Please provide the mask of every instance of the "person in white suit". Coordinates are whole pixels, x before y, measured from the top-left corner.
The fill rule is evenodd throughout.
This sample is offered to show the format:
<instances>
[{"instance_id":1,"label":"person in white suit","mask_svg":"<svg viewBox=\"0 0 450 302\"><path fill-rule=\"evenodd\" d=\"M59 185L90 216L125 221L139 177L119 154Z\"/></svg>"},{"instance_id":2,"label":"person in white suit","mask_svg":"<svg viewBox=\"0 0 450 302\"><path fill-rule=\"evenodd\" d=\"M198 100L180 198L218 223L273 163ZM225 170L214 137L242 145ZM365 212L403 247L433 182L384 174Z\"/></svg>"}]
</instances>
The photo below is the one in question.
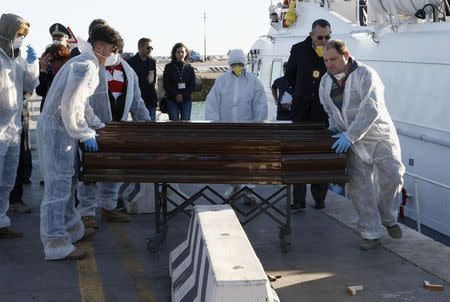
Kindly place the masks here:
<instances>
[{"instance_id":1,"label":"person in white suit","mask_svg":"<svg viewBox=\"0 0 450 302\"><path fill-rule=\"evenodd\" d=\"M106 25L93 28L88 44L81 49L81 54L66 62L56 75L48 92L45 103L37 124L37 139L41 170L45 181L44 195L41 206L41 240L44 246L45 260L79 260L87 257L87 253L73 244L86 236L93 233L93 229L85 229L78 212L75 207L75 198L74 194L77 182L77 174L75 168L78 142L88 151L93 152L98 150L96 138L96 129L105 126L94 113L89 103L89 98L94 92L99 82L99 68L110 55L122 47L122 38L114 29Z\"/></svg>"},{"instance_id":2,"label":"person in white suit","mask_svg":"<svg viewBox=\"0 0 450 302\"><path fill-rule=\"evenodd\" d=\"M229 57L229 62L230 70L217 78L206 99L205 112L205 119L215 121L263 121L267 119L268 109L266 95L262 84L258 78L253 74L245 71L246 58L244 52L239 49L230 50Z\"/></svg>"},{"instance_id":3,"label":"person in white suit","mask_svg":"<svg viewBox=\"0 0 450 302\"><path fill-rule=\"evenodd\" d=\"M7 213L9 206L9 195L14 186L19 160L22 125L21 119L23 107L24 92L28 93L32 93L38 84L39 68L36 53L32 47L28 46L26 60L20 56L20 48L24 39L28 33L30 25L25 19L13 14L3 14L0 18L0 238L16 238L23 237L22 233L15 231L10 227L11 223Z\"/></svg>"},{"instance_id":4,"label":"person in white suit","mask_svg":"<svg viewBox=\"0 0 450 302\"><path fill-rule=\"evenodd\" d=\"M215 121L230 121L234 122L257 121L266 121L268 114L268 106L265 91L261 82L255 75L245 70L246 58L244 52L240 49L234 49L229 52L229 62L230 70L221 76L217 78L211 90L207 95L205 109L205 119ZM242 185L232 185L225 194L226 197L233 196L241 189ZM256 202L255 197L246 190L244 193L244 203L249 204Z\"/></svg>"},{"instance_id":5,"label":"person in white suit","mask_svg":"<svg viewBox=\"0 0 450 302\"><path fill-rule=\"evenodd\" d=\"M137 75L128 63L117 53L106 60L105 67L101 66L99 71L100 83L93 95L90 97L89 102L95 114L104 124L113 121L127 121L130 113L132 121L150 121L149 112L142 98ZM97 229L98 225L95 217L96 209L99 205L102 209L102 216L105 220L113 222L129 222L130 219L128 215L116 209L118 196L121 183L99 182L95 183L80 183L78 187L79 209L80 214L85 227L91 227Z\"/></svg>"},{"instance_id":6,"label":"person in white suit","mask_svg":"<svg viewBox=\"0 0 450 302\"><path fill-rule=\"evenodd\" d=\"M403 181L404 167L401 161L401 152L398 137L394 126L385 104L383 83L375 70L357 61L351 57L344 42L337 40L330 40L325 47L324 60L328 72L322 77L319 90L320 100L329 117L329 129L336 133L333 137L337 139L332 147L338 153L347 153L348 194L359 216L358 226L363 239L360 244L360 248L364 250L371 249L380 244L379 238L384 234L386 229L392 238L402 238L402 232L397 222L397 212L395 208L395 197L400 191Z\"/></svg>"}]
</instances>

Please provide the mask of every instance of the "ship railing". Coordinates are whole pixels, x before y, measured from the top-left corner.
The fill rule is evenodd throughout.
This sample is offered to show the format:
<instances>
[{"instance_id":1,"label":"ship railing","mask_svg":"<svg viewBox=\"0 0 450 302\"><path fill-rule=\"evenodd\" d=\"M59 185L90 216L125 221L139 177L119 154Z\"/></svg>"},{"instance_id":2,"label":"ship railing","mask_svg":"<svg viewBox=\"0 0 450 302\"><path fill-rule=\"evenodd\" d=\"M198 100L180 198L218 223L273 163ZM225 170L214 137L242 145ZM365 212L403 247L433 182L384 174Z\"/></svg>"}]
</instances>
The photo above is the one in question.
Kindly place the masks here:
<instances>
[{"instance_id":1,"label":"ship railing","mask_svg":"<svg viewBox=\"0 0 450 302\"><path fill-rule=\"evenodd\" d=\"M357 24L361 26L367 26L368 22L368 17L367 13L368 9L368 5L367 2L369 1L364 1L356 0L355 11L355 19Z\"/></svg>"},{"instance_id":2,"label":"ship railing","mask_svg":"<svg viewBox=\"0 0 450 302\"><path fill-rule=\"evenodd\" d=\"M413 179L414 191L414 203L416 218L417 230L420 234L421 232L421 226L420 207L419 186L419 181L425 182L445 189L449 191L450 191L450 185L447 185L425 177L420 176L416 174L408 172L405 172L405 174Z\"/></svg>"}]
</instances>

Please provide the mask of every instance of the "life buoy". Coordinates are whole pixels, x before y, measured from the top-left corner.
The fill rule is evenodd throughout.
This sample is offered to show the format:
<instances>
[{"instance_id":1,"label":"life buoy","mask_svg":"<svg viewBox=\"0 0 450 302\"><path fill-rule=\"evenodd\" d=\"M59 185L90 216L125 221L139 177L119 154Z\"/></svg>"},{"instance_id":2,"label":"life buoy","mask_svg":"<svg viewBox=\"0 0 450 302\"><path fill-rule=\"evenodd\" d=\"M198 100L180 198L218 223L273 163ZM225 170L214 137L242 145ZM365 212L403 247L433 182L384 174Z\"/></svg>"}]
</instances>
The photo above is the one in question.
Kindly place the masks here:
<instances>
[{"instance_id":1,"label":"life buoy","mask_svg":"<svg viewBox=\"0 0 450 302\"><path fill-rule=\"evenodd\" d=\"M282 15L282 22L283 28L289 28L297 21L296 6L296 0L290 0L285 0L283 4L284 4L288 1L289 1L289 4L287 12L283 12Z\"/></svg>"}]
</instances>

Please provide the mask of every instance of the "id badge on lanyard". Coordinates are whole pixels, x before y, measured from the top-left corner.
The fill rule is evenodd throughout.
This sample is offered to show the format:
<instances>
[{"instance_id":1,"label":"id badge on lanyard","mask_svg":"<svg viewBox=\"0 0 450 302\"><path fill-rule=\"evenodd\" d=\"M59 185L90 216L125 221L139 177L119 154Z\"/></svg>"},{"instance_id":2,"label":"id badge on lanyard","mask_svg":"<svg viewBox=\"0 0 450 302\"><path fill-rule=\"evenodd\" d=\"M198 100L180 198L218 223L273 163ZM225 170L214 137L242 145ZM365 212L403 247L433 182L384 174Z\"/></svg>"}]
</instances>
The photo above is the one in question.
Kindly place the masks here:
<instances>
[{"instance_id":1,"label":"id badge on lanyard","mask_svg":"<svg viewBox=\"0 0 450 302\"><path fill-rule=\"evenodd\" d=\"M186 83L183 82L183 77L184 69L185 65L183 63L181 71L179 70L178 66L176 67L179 80L178 87L178 89L186 89Z\"/></svg>"}]
</instances>

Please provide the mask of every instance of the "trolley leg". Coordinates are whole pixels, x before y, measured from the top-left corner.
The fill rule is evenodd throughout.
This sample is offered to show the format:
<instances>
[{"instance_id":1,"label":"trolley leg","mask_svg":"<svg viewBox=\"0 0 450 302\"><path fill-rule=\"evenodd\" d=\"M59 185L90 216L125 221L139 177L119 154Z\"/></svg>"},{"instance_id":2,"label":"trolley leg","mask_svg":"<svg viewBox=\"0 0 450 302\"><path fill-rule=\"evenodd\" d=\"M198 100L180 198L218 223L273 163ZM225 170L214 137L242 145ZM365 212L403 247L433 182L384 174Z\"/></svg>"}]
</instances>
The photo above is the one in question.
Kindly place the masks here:
<instances>
[{"instance_id":1,"label":"trolley leg","mask_svg":"<svg viewBox=\"0 0 450 302\"><path fill-rule=\"evenodd\" d=\"M167 191L166 189L164 192L165 184L154 183L155 199L155 234L153 238L148 239L146 246L148 251L153 253L158 251L162 242L166 239L167 233L166 215L163 212L163 226L161 229L161 210L167 210L167 204L164 208L164 202L167 202L164 195ZM161 192L159 191L161 186Z\"/></svg>"},{"instance_id":2,"label":"trolley leg","mask_svg":"<svg viewBox=\"0 0 450 302\"><path fill-rule=\"evenodd\" d=\"M286 185L286 215L285 224L282 226L280 226L279 236L281 247L282 252L287 252L288 250L288 246L291 244L290 239L291 230L290 223L290 209L292 198L292 186L293 185L290 184Z\"/></svg>"}]
</instances>

